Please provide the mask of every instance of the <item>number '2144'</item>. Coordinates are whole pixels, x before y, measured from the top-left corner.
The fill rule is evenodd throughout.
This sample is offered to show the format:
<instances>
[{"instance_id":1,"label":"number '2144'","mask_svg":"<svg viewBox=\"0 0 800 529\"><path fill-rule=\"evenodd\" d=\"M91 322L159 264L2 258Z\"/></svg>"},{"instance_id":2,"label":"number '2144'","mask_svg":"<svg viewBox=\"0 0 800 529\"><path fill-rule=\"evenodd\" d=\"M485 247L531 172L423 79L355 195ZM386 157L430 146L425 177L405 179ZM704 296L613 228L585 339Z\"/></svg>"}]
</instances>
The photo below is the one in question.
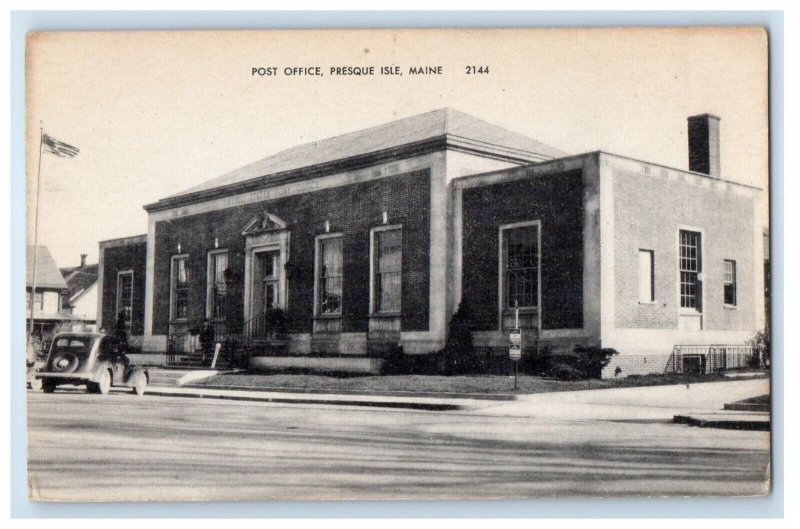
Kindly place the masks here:
<instances>
[{"instance_id":1,"label":"number '2144'","mask_svg":"<svg viewBox=\"0 0 800 529\"><path fill-rule=\"evenodd\" d=\"M466 66L466 75L479 74L489 74L489 66Z\"/></svg>"}]
</instances>

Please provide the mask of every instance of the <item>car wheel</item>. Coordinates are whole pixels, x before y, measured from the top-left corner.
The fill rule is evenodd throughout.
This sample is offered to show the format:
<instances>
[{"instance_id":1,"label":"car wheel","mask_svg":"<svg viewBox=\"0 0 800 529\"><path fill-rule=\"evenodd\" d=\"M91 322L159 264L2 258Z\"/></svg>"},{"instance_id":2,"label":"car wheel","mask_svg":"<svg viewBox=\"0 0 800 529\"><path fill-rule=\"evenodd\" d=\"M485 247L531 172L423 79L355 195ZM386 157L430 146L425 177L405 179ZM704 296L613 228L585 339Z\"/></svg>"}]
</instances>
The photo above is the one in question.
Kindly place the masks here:
<instances>
[{"instance_id":1,"label":"car wheel","mask_svg":"<svg viewBox=\"0 0 800 529\"><path fill-rule=\"evenodd\" d=\"M107 394L110 390L112 379L110 371L103 370L100 374L96 383L97 392L101 394Z\"/></svg>"},{"instance_id":2,"label":"car wheel","mask_svg":"<svg viewBox=\"0 0 800 529\"><path fill-rule=\"evenodd\" d=\"M134 380L132 380L132 386L135 394L140 396L144 394L147 386L147 378L145 374L141 372L134 375Z\"/></svg>"},{"instance_id":3,"label":"car wheel","mask_svg":"<svg viewBox=\"0 0 800 529\"><path fill-rule=\"evenodd\" d=\"M56 387L55 384L50 381L42 381L42 391L45 393L52 393L54 392Z\"/></svg>"}]
</instances>

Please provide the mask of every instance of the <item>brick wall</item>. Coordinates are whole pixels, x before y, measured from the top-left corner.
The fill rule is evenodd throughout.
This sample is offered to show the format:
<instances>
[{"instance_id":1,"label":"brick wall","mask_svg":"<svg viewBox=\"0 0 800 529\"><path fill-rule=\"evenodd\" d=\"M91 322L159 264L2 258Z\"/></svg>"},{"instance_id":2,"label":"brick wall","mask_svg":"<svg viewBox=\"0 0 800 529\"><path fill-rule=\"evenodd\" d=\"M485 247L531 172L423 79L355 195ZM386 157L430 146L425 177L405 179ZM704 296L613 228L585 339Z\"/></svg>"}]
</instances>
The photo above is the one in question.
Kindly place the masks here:
<instances>
[{"instance_id":1,"label":"brick wall","mask_svg":"<svg viewBox=\"0 0 800 529\"><path fill-rule=\"evenodd\" d=\"M704 330L748 330L754 327L753 199L736 194L730 189L719 189L726 184L708 179L701 185L695 184L696 178L673 173L673 177L614 169L614 190L616 301L616 327L624 328L674 329L678 327L678 226L698 227L702 233L702 263L704 302ZM638 253L640 249L654 250L655 304L640 304L638 293ZM737 268L737 308L723 307L723 262L726 258L735 260Z\"/></svg>"},{"instance_id":2,"label":"brick wall","mask_svg":"<svg viewBox=\"0 0 800 529\"><path fill-rule=\"evenodd\" d=\"M575 170L463 190L463 245L462 300L468 303L471 311L474 331L495 330L498 326L498 289L499 227L506 224L537 220L541 221L541 285L543 329L581 328L583 324L583 233L584 213L582 201L583 188L581 171Z\"/></svg>"},{"instance_id":3,"label":"brick wall","mask_svg":"<svg viewBox=\"0 0 800 529\"><path fill-rule=\"evenodd\" d=\"M240 234L252 217L268 212L287 222L290 235L289 259L293 273L288 282L288 311L292 332L312 332L315 237L323 233L325 220L330 221L330 233L343 233L343 332L367 332L369 297L369 229L382 225L382 212L387 210L389 224L403 224L402 299L402 330L427 331L429 318L430 170L416 172L225 209L156 223L155 241L153 334L167 334L169 319L170 260L180 242L182 253L189 253L189 321L200 321L205 316L206 296L207 253L214 248L214 238L218 239L219 249L228 249L229 268L241 278L228 291L226 309L229 329L238 329L243 321L244 300L245 238Z\"/></svg>"},{"instance_id":4,"label":"brick wall","mask_svg":"<svg viewBox=\"0 0 800 529\"><path fill-rule=\"evenodd\" d=\"M133 270L133 293L130 335L139 336L144 333L144 313L145 283L147 243L143 242L121 246L108 247L103 249L102 320L102 326L109 330L113 329L116 321L117 313L117 275L119 271Z\"/></svg>"}]
</instances>

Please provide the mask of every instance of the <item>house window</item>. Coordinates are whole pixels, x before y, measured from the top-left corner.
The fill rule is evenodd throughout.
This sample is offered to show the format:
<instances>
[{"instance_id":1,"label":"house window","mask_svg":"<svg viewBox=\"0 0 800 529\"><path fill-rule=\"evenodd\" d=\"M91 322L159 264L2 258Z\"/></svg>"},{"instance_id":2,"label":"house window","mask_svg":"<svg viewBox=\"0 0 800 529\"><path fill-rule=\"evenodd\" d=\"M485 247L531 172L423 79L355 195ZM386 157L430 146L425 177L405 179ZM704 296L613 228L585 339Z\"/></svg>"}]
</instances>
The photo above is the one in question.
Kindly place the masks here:
<instances>
[{"instance_id":1,"label":"house window","mask_svg":"<svg viewBox=\"0 0 800 529\"><path fill-rule=\"evenodd\" d=\"M724 290L724 304L727 305L734 306L737 304L736 295L737 280L736 275L736 261L732 260L724 260L723 282Z\"/></svg>"},{"instance_id":2,"label":"house window","mask_svg":"<svg viewBox=\"0 0 800 529\"><path fill-rule=\"evenodd\" d=\"M226 291L226 286L224 273L228 266L228 255L227 251L217 251L209 253L208 262L207 289L207 307L206 314L208 318L215 319L224 319L225 315L224 310L224 303Z\"/></svg>"},{"instance_id":3,"label":"house window","mask_svg":"<svg viewBox=\"0 0 800 529\"><path fill-rule=\"evenodd\" d=\"M36 292L34 296L34 310L43 310L43 292ZM26 307L30 310L31 298L31 292L27 290L26 295Z\"/></svg>"},{"instance_id":4,"label":"house window","mask_svg":"<svg viewBox=\"0 0 800 529\"><path fill-rule=\"evenodd\" d=\"M132 289L133 271L124 271L118 273L117 280L117 301L116 312L118 316L122 312L126 325L130 325L131 321L132 307Z\"/></svg>"},{"instance_id":5,"label":"house window","mask_svg":"<svg viewBox=\"0 0 800 529\"><path fill-rule=\"evenodd\" d=\"M503 288L505 309L524 308L539 308L538 298L539 268L538 225L531 225L502 229L502 263L504 287Z\"/></svg>"},{"instance_id":6,"label":"house window","mask_svg":"<svg viewBox=\"0 0 800 529\"><path fill-rule=\"evenodd\" d=\"M650 250L639 249L639 302L644 303L650 303L654 301L654 252Z\"/></svg>"},{"instance_id":7,"label":"house window","mask_svg":"<svg viewBox=\"0 0 800 529\"><path fill-rule=\"evenodd\" d=\"M679 261L680 283L680 307L701 310L700 302L701 298L700 293L700 274L702 270L701 241L701 234L697 232L682 230L679 233Z\"/></svg>"},{"instance_id":8,"label":"house window","mask_svg":"<svg viewBox=\"0 0 800 529\"><path fill-rule=\"evenodd\" d=\"M374 313L398 313L401 309L401 293L402 233L401 228L393 228L389 229L382 229L374 232L373 261L374 279Z\"/></svg>"},{"instance_id":9,"label":"house window","mask_svg":"<svg viewBox=\"0 0 800 529\"><path fill-rule=\"evenodd\" d=\"M317 252L317 304L316 311L317 315L341 315L342 308L343 241L342 236L332 236L318 239Z\"/></svg>"},{"instance_id":10,"label":"house window","mask_svg":"<svg viewBox=\"0 0 800 529\"><path fill-rule=\"evenodd\" d=\"M176 256L172 258L171 291L171 319L176 320L186 320L188 316L188 256Z\"/></svg>"}]
</instances>

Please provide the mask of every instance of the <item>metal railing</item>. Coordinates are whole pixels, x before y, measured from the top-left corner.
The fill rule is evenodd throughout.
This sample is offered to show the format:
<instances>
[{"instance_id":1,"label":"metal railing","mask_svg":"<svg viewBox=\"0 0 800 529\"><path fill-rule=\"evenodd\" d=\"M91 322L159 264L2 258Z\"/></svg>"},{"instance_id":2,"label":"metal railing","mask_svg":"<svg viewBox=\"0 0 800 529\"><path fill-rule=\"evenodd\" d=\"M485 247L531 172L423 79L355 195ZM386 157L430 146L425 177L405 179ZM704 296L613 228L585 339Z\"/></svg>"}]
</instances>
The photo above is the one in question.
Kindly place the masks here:
<instances>
[{"instance_id":1,"label":"metal railing","mask_svg":"<svg viewBox=\"0 0 800 529\"><path fill-rule=\"evenodd\" d=\"M665 368L664 373L693 373L702 374L740 369L759 368L764 367L763 356L760 350L748 345L725 345L714 344L710 345L675 345Z\"/></svg>"},{"instance_id":2,"label":"metal railing","mask_svg":"<svg viewBox=\"0 0 800 529\"><path fill-rule=\"evenodd\" d=\"M258 340L282 340L286 338L286 324L285 317L281 316L282 313L266 313L254 316L243 324L240 340L244 342Z\"/></svg>"},{"instance_id":3,"label":"metal railing","mask_svg":"<svg viewBox=\"0 0 800 529\"><path fill-rule=\"evenodd\" d=\"M225 320L215 320L210 323L214 329L214 343L222 343L222 350L219 356L218 365L236 366L246 365L252 350L265 342L269 342L281 344L287 342L285 317L280 313L273 312L254 316L242 324L241 332L231 332ZM203 322L176 322L170 324L167 345L167 365L179 365L185 362L187 357L197 356L201 348L199 335Z\"/></svg>"},{"instance_id":4,"label":"metal railing","mask_svg":"<svg viewBox=\"0 0 800 529\"><path fill-rule=\"evenodd\" d=\"M167 342L167 348L166 357L167 365L176 365L181 364L184 357L196 355L201 349L200 339L199 334L204 322L190 322L175 322L170 324ZM228 341L228 336L226 322L223 320L215 320L210 322L214 331L214 342L225 343Z\"/></svg>"}]
</instances>

